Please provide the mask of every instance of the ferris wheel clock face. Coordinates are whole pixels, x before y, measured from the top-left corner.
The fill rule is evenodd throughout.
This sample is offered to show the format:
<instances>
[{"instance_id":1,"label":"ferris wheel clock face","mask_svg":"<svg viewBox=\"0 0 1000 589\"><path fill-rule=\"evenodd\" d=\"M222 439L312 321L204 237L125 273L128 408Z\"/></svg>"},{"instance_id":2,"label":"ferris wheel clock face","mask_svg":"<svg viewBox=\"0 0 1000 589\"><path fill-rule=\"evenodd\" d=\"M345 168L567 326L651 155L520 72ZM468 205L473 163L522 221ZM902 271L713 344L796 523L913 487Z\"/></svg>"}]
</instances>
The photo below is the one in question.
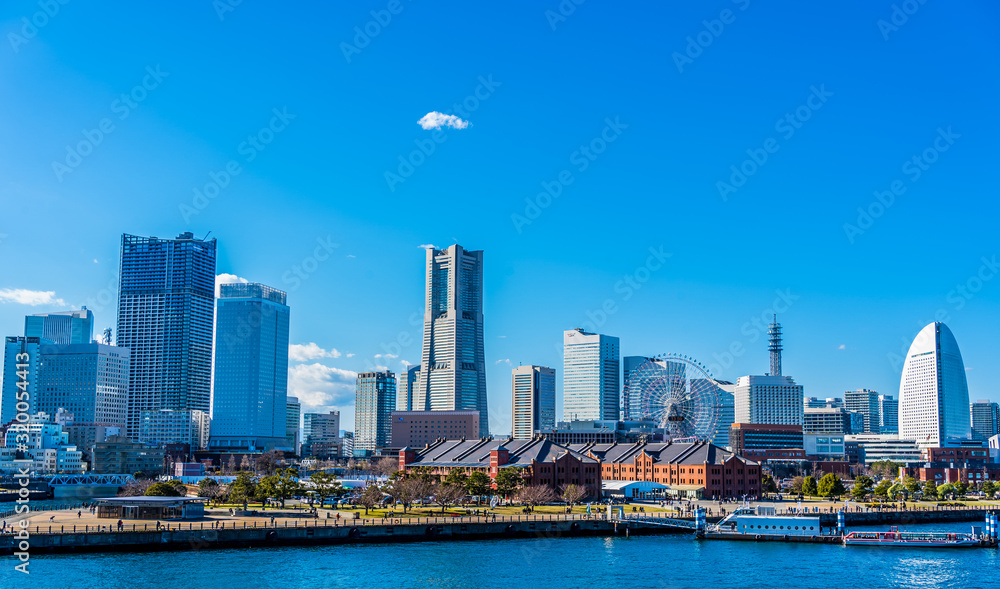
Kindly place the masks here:
<instances>
[{"instance_id":1,"label":"ferris wheel clock face","mask_svg":"<svg viewBox=\"0 0 1000 589\"><path fill-rule=\"evenodd\" d=\"M633 418L651 419L660 427L665 428L673 439L680 438L704 440L711 440L715 434L719 419L720 390L705 367L692 359L681 355L666 354L647 360L632 373L625 393L628 397Z\"/></svg>"}]
</instances>

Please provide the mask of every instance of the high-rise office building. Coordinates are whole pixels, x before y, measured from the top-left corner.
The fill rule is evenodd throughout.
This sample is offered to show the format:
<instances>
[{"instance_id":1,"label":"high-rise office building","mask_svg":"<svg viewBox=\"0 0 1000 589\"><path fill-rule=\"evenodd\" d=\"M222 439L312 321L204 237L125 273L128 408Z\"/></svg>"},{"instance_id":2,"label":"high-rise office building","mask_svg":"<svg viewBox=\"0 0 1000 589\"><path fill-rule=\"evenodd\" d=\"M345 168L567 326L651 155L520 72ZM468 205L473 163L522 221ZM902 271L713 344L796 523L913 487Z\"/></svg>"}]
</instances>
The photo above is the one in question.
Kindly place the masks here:
<instances>
[{"instance_id":1,"label":"high-rise office building","mask_svg":"<svg viewBox=\"0 0 1000 589\"><path fill-rule=\"evenodd\" d=\"M39 411L55 416L60 409L73 413L73 422L78 425L89 424L124 427L127 415L129 360L129 349L95 343L42 345L42 368L38 377L35 408Z\"/></svg>"},{"instance_id":2,"label":"high-rise office building","mask_svg":"<svg viewBox=\"0 0 1000 589\"><path fill-rule=\"evenodd\" d=\"M289 335L289 308L286 304L286 293L258 283L221 284L217 307L214 384L210 448L223 451L265 451L286 446L287 428L286 418Z\"/></svg>"},{"instance_id":3,"label":"high-rise office building","mask_svg":"<svg viewBox=\"0 0 1000 589\"><path fill-rule=\"evenodd\" d=\"M405 371L400 373L397 394L397 411L413 411L414 403L414 396L416 389L416 385L420 369L420 365L412 365L407 367Z\"/></svg>"},{"instance_id":4,"label":"high-rise office building","mask_svg":"<svg viewBox=\"0 0 1000 589\"><path fill-rule=\"evenodd\" d=\"M89 344L93 341L94 319L93 313L84 306L79 310L53 313L29 315L25 317L25 337L36 337L48 340L55 344L67 345L72 344Z\"/></svg>"},{"instance_id":5,"label":"high-rise office building","mask_svg":"<svg viewBox=\"0 0 1000 589\"><path fill-rule=\"evenodd\" d=\"M361 373L357 376L354 450L354 456L366 456L371 454L377 449L387 447L391 439L391 414L396 406L396 376L390 370L380 372Z\"/></svg>"},{"instance_id":6,"label":"high-rise office building","mask_svg":"<svg viewBox=\"0 0 1000 589\"><path fill-rule=\"evenodd\" d=\"M863 433L863 418L860 413L852 412L842 407L808 407L804 409L803 434L838 434L843 435Z\"/></svg>"},{"instance_id":7,"label":"high-rise office building","mask_svg":"<svg viewBox=\"0 0 1000 589\"><path fill-rule=\"evenodd\" d=\"M734 391L735 423L770 425L803 425L803 387L796 384L792 378L787 376L755 375L739 376Z\"/></svg>"},{"instance_id":8,"label":"high-rise office building","mask_svg":"<svg viewBox=\"0 0 1000 589\"><path fill-rule=\"evenodd\" d=\"M618 421L620 417L620 361L619 338L586 332L580 328L564 331L563 414L563 421L588 420L609 420Z\"/></svg>"},{"instance_id":9,"label":"high-rise office building","mask_svg":"<svg viewBox=\"0 0 1000 589\"><path fill-rule=\"evenodd\" d=\"M555 427L555 370L547 367L530 365L516 367L512 371L512 437L516 439L528 439L533 437L535 432L542 429L551 429Z\"/></svg>"},{"instance_id":10,"label":"high-rise office building","mask_svg":"<svg viewBox=\"0 0 1000 589\"><path fill-rule=\"evenodd\" d=\"M155 423L162 420L145 414L162 410L179 411L199 411L207 415L210 410L216 254L216 240L197 239L189 231L172 240L123 234L122 241L116 344L130 349L129 403L126 434L134 439L138 438L143 422L149 418ZM148 440L140 440L151 443L193 443L189 439ZM185 431L181 428L159 429L146 427L146 431ZM175 420L177 416L163 416L164 423ZM189 420L202 419L189 413Z\"/></svg>"},{"instance_id":11,"label":"high-rise office building","mask_svg":"<svg viewBox=\"0 0 1000 589\"><path fill-rule=\"evenodd\" d=\"M768 330L769 337L770 373L765 375L749 375L739 377L734 388L735 422L744 424L801 426L803 422L804 390L802 386L796 384L792 378L782 374L782 330L775 317Z\"/></svg>"},{"instance_id":12,"label":"high-rise office building","mask_svg":"<svg viewBox=\"0 0 1000 589\"><path fill-rule=\"evenodd\" d=\"M1000 433L1000 404L986 400L978 400L970 405L970 413L972 434L974 439L981 440L989 440L989 438Z\"/></svg>"},{"instance_id":13,"label":"high-rise office building","mask_svg":"<svg viewBox=\"0 0 1000 589\"><path fill-rule=\"evenodd\" d=\"M641 417L637 411L637 399L631 398L635 396L630 393L629 387L636 370L641 366L647 362L664 362L655 358L643 356L626 356L622 358L622 394L621 398L623 419L628 420L640 419Z\"/></svg>"},{"instance_id":14,"label":"high-rise office building","mask_svg":"<svg viewBox=\"0 0 1000 589\"><path fill-rule=\"evenodd\" d=\"M879 433L886 434L898 434L898 400L891 395L878 395L879 413Z\"/></svg>"},{"instance_id":15,"label":"high-rise office building","mask_svg":"<svg viewBox=\"0 0 1000 589\"><path fill-rule=\"evenodd\" d=\"M899 440L913 440L922 445L943 444L946 440L967 439L971 436L968 389L964 365L958 345L952 332L944 323L936 322L927 325L920 331L907 352L900 381L899 404Z\"/></svg>"},{"instance_id":16,"label":"high-rise office building","mask_svg":"<svg viewBox=\"0 0 1000 589\"><path fill-rule=\"evenodd\" d=\"M290 447L297 456L301 450L301 432L300 428L301 412L301 406L297 397L286 397L286 446Z\"/></svg>"},{"instance_id":17,"label":"high-rise office building","mask_svg":"<svg viewBox=\"0 0 1000 589\"><path fill-rule=\"evenodd\" d=\"M343 444L340 434L340 411L330 411L326 413L304 413L304 440L302 450L303 455L318 457L338 457L346 455L343 450Z\"/></svg>"},{"instance_id":18,"label":"high-rise office building","mask_svg":"<svg viewBox=\"0 0 1000 589\"><path fill-rule=\"evenodd\" d=\"M457 244L444 250L426 249L425 309L421 363L412 408L417 411L444 410L476 410L480 412L480 433L488 436L489 426L484 347L483 314L483 251L467 251ZM366 434L359 430L355 432L355 451L364 449Z\"/></svg>"},{"instance_id":19,"label":"high-rise office building","mask_svg":"<svg viewBox=\"0 0 1000 589\"><path fill-rule=\"evenodd\" d=\"M863 418L864 429L863 433L870 433L874 434L881 433L880 425L881 421L880 412L879 395L877 391L868 389L857 389L857 390L845 392L845 405L848 411L860 413Z\"/></svg>"},{"instance_id":20,"label":"high-rise office building","mask_svg":"<svg viewBox=\"0 0 1000 589\"><path fill-rule=\"evenodd\" d=\"M715 435L709 441L717 446L726 447L729 445L729 432L731 427L735 421L735 384L729 381L715 380L710 381L718 388L717 396L716 414L718 418Z\"/></svg>"},{"instance_id":21,"label":"high-rise office building","mask_svg":"<svg viewBox=\"0 0 1000 589\"><path fill-rule=\"evenodd\" d=\"M37 388L41 358L40 349L44 341L37 337L7 336L5 340L2 382L0 386L0 426L13 421L18 413L33 415L37 400ZM18 402L24 402L28 406L21 405L22 411L18 411Z\"/></svg>"},{"instance_id":22,"label":"high-rise office building","mask_svg":"<svg viewBox=\"0 0 1000 589\"><path fill-rule=\"evenodd\" d=\"M804 400L804 409L817 408L839 408L845 406L842 398L831 398L819 399L815 397L806 397Z\"/></svg>"}]
</instances>

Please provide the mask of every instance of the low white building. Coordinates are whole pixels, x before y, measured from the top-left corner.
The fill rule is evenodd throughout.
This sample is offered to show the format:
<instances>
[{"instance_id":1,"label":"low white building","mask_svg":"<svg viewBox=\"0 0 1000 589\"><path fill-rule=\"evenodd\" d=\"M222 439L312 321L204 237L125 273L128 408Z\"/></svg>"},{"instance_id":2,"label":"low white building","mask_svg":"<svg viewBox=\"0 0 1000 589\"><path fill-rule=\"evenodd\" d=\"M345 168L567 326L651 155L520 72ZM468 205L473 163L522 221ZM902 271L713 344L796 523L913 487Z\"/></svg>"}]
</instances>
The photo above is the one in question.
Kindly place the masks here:
<instances>
[{"instance_id":1,"label":"low white building","mask_svg":"<svg viewBox=\"0 0 1000 589\"><path fill-rule=\"evenodd\" d=\"M29 422L24 424L14 423L8 428L4 441L4 447L0 449L0 473L14 473L28 465L24 462L15 462L20 451L24 460L31 460L30 469L31 474L82 474L86 472L87 466L83 459L83 454L76 446L69 444L69 435L45 413L38 413L30 417Z\"/></svg>"}]
</instances>

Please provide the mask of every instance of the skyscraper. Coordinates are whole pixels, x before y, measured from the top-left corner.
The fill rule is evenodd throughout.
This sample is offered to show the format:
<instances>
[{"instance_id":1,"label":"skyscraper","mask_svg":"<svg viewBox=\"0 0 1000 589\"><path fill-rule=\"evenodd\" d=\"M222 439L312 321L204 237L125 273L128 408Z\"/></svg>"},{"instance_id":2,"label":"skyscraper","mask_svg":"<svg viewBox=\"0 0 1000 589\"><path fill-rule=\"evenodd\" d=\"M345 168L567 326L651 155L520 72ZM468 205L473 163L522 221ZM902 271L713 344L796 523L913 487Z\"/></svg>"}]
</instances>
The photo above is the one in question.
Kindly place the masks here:
<instances>
[{"instance_id":1,"label":"skyscraper","mask_svg":"<svg viewBox=\"0 0 1000 589\"><path fill-rule=\"evenodd\" d=\"M804 389L791 378L782 374L782 330L775 318L768 328L769 339L770 373L765 375L750 375L738 377L734 391L734 404L735 422L743 424L778 425L803 425Z\"/></svg>"},{"instance_id":2,"label":"skyscraper","mask_svg":"<svg viewBox=\"0 0 1000 589\"><path fill-rule=\"evenodd\" d=\"M286 293L258 283L221 284L217 308L213 404L210 449L233 451L265 451L286 446L287 428L286 417L289 335L289 308L286 304Z\"/></svg>"},{"instance_id":3,"label":"skyscraper","mask_svg":"<svg viewBox=\"0 0 1000 589\"><path fill-rule=\"evenodd\" d=\"M622 358L622 372L623 376L622 389L622 411L624 420L630 420L642 418L636 413L636 401L630 393L629 386L633 376L638 368L648 361L657 362L657 359L643 356L626 356Z\"/></svg>"},{"instance_id":4,"label":"skyscraper","mask_svg":"<svg viewBox=\"0 0 1000 589\"><path fill-rule=\"evenodd\" d=\"M35 410L54 416L60 408L74 414L74 425L92 424L125 427L127 414L129 359L129 349L94 343L80 344L42 345L42 368L38 377Z\"/></svg>"},{"instance_id":5,"label":"skyscraper","mask_svg":"<svg viewBox=\"0 0 1000 589\"><path fill-rule=\"evenodd\" d=\"M845 392L845 405L848 411L857 412L863 416L863 433L871 433L876 434L881 433L881 418L879 396L876 390L862 389Z\"/></svg>"},{"instance_id":6,"label":"skyscraper","mask_svg":"<svg viewBox=\"0 0 1000 589\"><path fill-rule=\"evenodd\" d=\"M291 448L294 453L298 455L301 449L301 432L300 428L301 412L301 406L297 397L286 397L286 445Z\"/></svg>"},{"instance_id":7,"label":"skyscraper","mask_svg":"<svg viewBox=\"0 0 1000 589\"><path fill-rule=\"evenodd\" d=\"M732 425L735 421L735 385L728 381L712 380L712 382L718 389L718 395L716 409L718 420L715 434L710 442L718 446L723 447L729 446L729 431Z\"/></svg>"},{"instance_id":8,"label":"skyscraper","mask_svg":"<svg viewBox=\"0 0 1000 589\"><path fill-rule=\"evenodd\" d=\"M337 457L344 456L343 442L340 436L340 411L331 411L325 414L309 413L304 414L304 432L303 455L319 457Z\"/></svg>"},{"instance_id":9,"label":"skyscraper","mask_svg":"<svg viewBox=\"0 0 1000 589\"><path fill-rule=\"evenodd\" d=\"M735 423L771 425L803 425L804 389L789 376L750 375L738 377L734 393Z\"/></svg>"},{"instance_id":10,"label":"skyscraper","mask_svg":"<svg viewBox=\"0 0 1000 589\"><path fill-rule=\"evenodd\" d=\"M93 340L94 317L92 312L84 306L79 310L64 312L30 315L25 317L25 337L36 337L48 340L55 344L90 344Z\"/></svg>"},{"instance_id":11,"label":"skyscraper","mask_svg":"<svg viewBox=\"0 0 1000 589\"><path fill-rule=\"evenodd\" d=\"M488 436L489 424L485 366L483 319L483 251L466 251L458 244L444 250L426 249L425 309L421 363L412 409L419 411L444 410L476 410L480 412L480 433ZM365 438L361 431L355 431L355 451L362 450Z\"/></svg>"},{"instance_id":12,"label":"skyscraper","mask_svg":"<svg viewBox=\"0 0 1000 589\"><path fill-rule=\"evenodd\" d=\"M906 355L900 382L899 405L899 436L901 440L913 440L923 445L940 444L949 439L967 439L970 435L969 397L964 365L958 345L951 331L944 323L936 322L927 325L919 332Z\"/></svg>"},{"instance_id":13,"label":"skyscraper","mask_svg":"<svg viewBox=\"0 0 1000 589\"><path fill-rule=\"evenodd\" d=\"M207 415L210 409L216 251L216 240L197 239L189 231L172 240L123 234L122 244L116 344L130 349L129 402L127 420L127 435L137 440L143 428L148 432L168 431L181 432L188 431L183 424L189 421L201 422L201 417L190 415L186 418L170 415L159 419L145 414L162 410L175 412L200 411ZM153 424L170 422L178 427L140 427L148 416ZM142 440L151 443L193 443L190 439Z\"/></svg>"},{"instance_id":14,"label":"skyscraper","mask_svg":"<svg viewBox=\"0 0 1000 589\"><path fill-rule=\"evenodd\" d=\"M893 395L878 395L879 413L879 433L884 434L898 434L898 399L894 399Z\"/></svg>"},{"instance_id":15,"label":"skyscraper","mask_svg":"<svg viewBox=\"0 0 1000 589\"><path fill-rule=\"evenodd\" d=\"M400 374L400 379L398 385L396 411L414 411L414 396L416 389L416 385L420 369L420 365L412 365L407 367L405 371Z\"/></svg>"},{"instance_id":16,"label":"skyscraper","mask_svg":"<svg viewBox=\"0 0 1000 589\"><path fill-rule=\"evenodd\" d=\"M380 372L361 373L357 376L354 451L355 456L368 456L376 450L387 446L391 438L391 414L396 405L396 376L390 370Z\"/></svg>"},{"instance_id":17,"label":"skyscraper","mask_svg":"<svg viewBox=\"0 0 1000 589\"><path fill-rule=\"evenodd\" d=\"M991 437L1000 433L1000 407L997 403L986 400L978 400L970 405L970 412L973 438L979 440L987 440Z\"/></svg>"},{"instance_id":18,"label":"skyscraper","mask_svg":"<svg viewBox=\"0 0 1000 589\"><path fill-rule=\"evenodd\" d=\"M619 338L586 332L580 328L564 331L563 417L564 421L587 420L620 420L620 363Z\"/></svg>"},{"instance_id":19,"label":"skyscraper","mask_svg":"<svg viewBox=\"0 0 1000 589\"><path fill-rule=\"evenodd\" d=\"M5 340L2 387L0 391L0 425L11 422L18 413L33 414L37 401L37 383L41 361L40 347L43 341L38 337L7 336ZM27 411L18 411L18 402L27 402Z\"/></svg>"},{"instance_id":20,"label":"skyscraper","mask_svg":"<svg viewBox=\"0 0 1000 589\"><path fill-rule=\"evenodd\" d=\"M551 429L555 427L555 370L547 367L530 365L516 367L512 371L512 437L516 439L530 439L538 429Z\"/></svg>"}]
</instances>

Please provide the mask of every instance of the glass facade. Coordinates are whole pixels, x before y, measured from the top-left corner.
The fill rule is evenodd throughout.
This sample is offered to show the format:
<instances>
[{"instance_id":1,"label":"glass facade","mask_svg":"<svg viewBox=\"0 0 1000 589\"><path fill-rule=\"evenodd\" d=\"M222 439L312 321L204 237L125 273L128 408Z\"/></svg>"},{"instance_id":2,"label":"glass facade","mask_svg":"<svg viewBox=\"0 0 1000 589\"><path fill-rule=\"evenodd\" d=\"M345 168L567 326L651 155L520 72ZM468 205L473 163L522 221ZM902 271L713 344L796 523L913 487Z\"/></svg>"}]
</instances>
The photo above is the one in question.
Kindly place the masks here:
<instances>
[{"instance_id":1,"label":"glass facade","mask_svg":"<svg viewBox=\"0 0 1000 589\"><path fill-rule=\"evenodd\" d=\"M85 307L81 309L67 312L30 315L25 317L25 336L46 339L53 343L62 345L79 344L90 344L93 340L94 318L93 313Z\"/></svg>"},{"instance_id":2,"label":"glass facade","mask_svg":"<svg viewBox=\"0 0 1000 589\"><path fill-rule=\"evenodd\" d=\"M564 331L563 412L563 421L586 420L611 420L616 421L620 419L620 362L619 341L618 337L589 333L579 329Z\"/></svg>"},{"instance_id":3,"label":"glass facade","mask_svg":"<svg viewBox=\"0 0 1000 589\"><path fill-rule=\"evenodd\" d=\"M391 415L396 405L396 378L394 373L387 371L360 373L356 380L354 456L368 456L377 449L387 447L391 438Z\"/></svg>"},{"instance_id":4,"label":"glass facade","mask_svg":"<svg viewBox=\"0 0 1000 589\"><path fill-rule=\"evenodd\" d=\"M286 446L287 428L286 422L289 336L289 308L286 304L286 293L261 284L221 284L217 308L214 383L210 447L220 449L268 450Z\"/></svg>"},{"instance_id":5,"label":"glass facade","mask_svg":"<svg viewBox=\"0 0 1000 589\"><path fill-rule=\"evenodd\" d=\"M74 424L95 423L124 427L127 415L129 360L129 349L99 344L43 345L42 366L38 379L37 410L53 416L61 408L73 414Z\"/></svg>"},{"instance_id":6,"label":"glass facade","mask_svg":"<svg viewBox=\"0 0 1000 589\"><path fill-rule=\"evenodd\" d=\"M555 370L547 367L527 365L512 369L512 437L516 439L531 439L537 431L555 428Z\"/></svg>"},{"instance_id":7,"label":"glass facade","mask_svg":"<svg viewBox=\"0 0 1000 589\"><path fill-rule=\"evenodd\" d=\"M903 440L914 440L924 445L941 443L950 439L969 439L971 432L968 389L963 361L956 341L950 329L944 323L936 322L928 325L919 332L907 353L900 382L899 405L899 437Z\"/></svg>"},{"instance_id":8,"label":"glass facade","mask_svg":"<svg viewBox=\"0 0 1000 589\"><path fill-rule=\"evenodd\" d=\"M118 346L129 348L131 359L127 424L127 436L138 439L145 412L164 410L195 410L206 414L210 411L216 255L216 240L197 239L188 231L171 240L124 234L122 238L119 297L116 342ZM187 438L162 442L191 443Z\"/></svg>"}]
</instances>

